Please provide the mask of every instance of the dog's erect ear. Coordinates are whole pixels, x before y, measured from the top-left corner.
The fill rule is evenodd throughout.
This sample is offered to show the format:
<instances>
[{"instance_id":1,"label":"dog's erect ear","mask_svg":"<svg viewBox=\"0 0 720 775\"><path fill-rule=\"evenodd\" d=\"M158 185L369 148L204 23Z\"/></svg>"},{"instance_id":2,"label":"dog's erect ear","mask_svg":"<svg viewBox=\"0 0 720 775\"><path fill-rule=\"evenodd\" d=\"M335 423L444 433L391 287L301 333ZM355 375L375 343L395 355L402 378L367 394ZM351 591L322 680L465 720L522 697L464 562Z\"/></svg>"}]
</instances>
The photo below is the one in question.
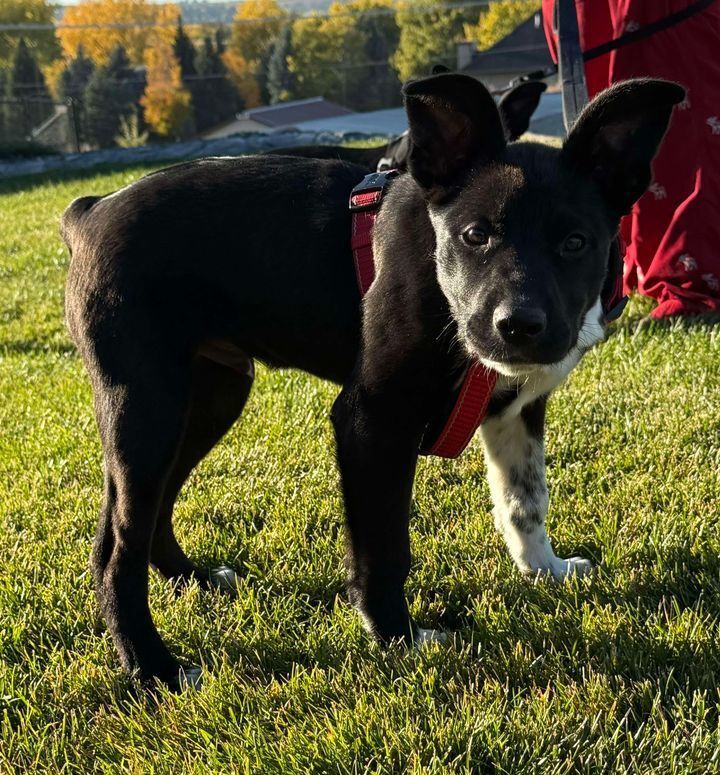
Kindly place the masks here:
<instances>
[{"instance_id":1,"label":"dog's erect ear","mask_svg":"<svg viewBox=\"0 0 720 775\"><path fill-rule=\"evenodd\" d=\"M657 151L668 126L673 106L683 100L685 92L680 85L668 81L648 79L635 79L616 84L595 97L582 112L564 144L561 156L573 171L589 175L596 180L613 210L619 215L626 214L645 191L651 180L651 162Z\"/></svg>"},{"instance_id":2,"label":"dog's erect ear","mask_svg":"<svg viewBox=\"0 0 720 775\"><path fill-rule=\"evenodd\" d=\"M506 131L507 138L511 141L515 140L527 131L531 118L539 103L542 94L548 86L542 81L528 81L517 86L502 97L498 104L499 111Z\"/></svg>"},{"instance_id":3,"label":"dog's erect ear","mask_svg":"<svg viewBox=\"0 0 720 775\"><path fill-rule=\"evenodd\" d=\"M425 188L448 185L476 161L499 158L505 146L505 137L499 113L492 96L480 82L467 75L446 73L407 83L402 90L408 119L411 148L408 167L414 178Z\"/></svg>"}]
</instances>

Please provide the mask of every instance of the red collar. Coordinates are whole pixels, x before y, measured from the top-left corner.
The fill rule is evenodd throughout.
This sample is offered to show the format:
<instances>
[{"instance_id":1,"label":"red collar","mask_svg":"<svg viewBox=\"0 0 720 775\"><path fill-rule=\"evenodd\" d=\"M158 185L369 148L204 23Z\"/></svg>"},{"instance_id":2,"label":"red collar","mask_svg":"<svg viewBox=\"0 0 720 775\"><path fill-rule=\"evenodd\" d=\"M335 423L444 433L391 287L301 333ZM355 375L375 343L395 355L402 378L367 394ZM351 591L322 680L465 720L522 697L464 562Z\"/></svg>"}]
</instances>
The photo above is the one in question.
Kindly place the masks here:
<instances>
[{"instance_id":1,"label":"red collar","mask_svg":"<svg viewBox=\"0 0 720 775\"><path fill-rule=\"evenodd\" d=\"M462 378L449 414L444 418L439 433L426 433L421 446L421 453L448 458L454 458L460 455L468 445L478 427L485 419L491 396L499 373L486 367L477 360L473 358ZM363 297L374 280L375 272L372 242L373 227L383 194L392 179L401 174L396 170L368 174L351 192L349 205L352 215L352 232L351 243L358 285ZM609 273L602 292L602 304L605 322L609 323L619 317L628 301L623 294L622 257L624 253L623 245L618 238L611 260Z\"/></svg>"},{"instance_id":2,"label":"red collar","mask_svg":"<svg viewBox=\"0 0 720 775\"><path fill-rule=\"evenodd\" d=\"M464 375L450 412L440 427L439 433L426 434L421 446L421 453L454 459L467 447L475 432L485 418L490 399L498 376L497 372L487 368L476 360L472 360ZM390 180L400 174L395 169L386 172L369 174L352 192L350 198L350 209L352 213L352 234L351 243L358 285L363 297L374 280L375 273L372 240L373 227L383 194Z\"/></svg>"}]
</instances>

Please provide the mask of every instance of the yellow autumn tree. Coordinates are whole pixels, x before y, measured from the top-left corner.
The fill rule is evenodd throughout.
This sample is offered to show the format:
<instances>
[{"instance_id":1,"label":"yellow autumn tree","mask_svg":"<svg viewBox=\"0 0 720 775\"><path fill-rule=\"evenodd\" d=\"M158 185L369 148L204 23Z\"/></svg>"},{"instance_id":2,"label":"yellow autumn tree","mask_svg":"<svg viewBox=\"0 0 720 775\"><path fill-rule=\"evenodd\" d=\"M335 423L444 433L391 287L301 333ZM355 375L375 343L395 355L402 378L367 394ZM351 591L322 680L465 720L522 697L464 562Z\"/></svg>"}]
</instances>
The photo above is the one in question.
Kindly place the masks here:
<instances>
[{"instance_id":1,"label":"yellow autumn tree","mask_svg":"<svg viewBox=\"0 0 720 775\"><path fill-rule=\"evenodd\" d=\"M147 84L140 102L143 108L145 121L157 135L179 139L187 134L191 115L191 96L188 90L183 88L180 67L170 44L164 42L147 49L145 59L147 66Z\"/></svg>"},{"instance_id":2,"label":"yellow autumn tree","mask_svg":"<svg viewBox=\"0 0 720 775\"><path fill-rule=\"evenodd\" d=\"M293 53L288 59L289 68L296 78L296 93L304 97L319 95L347 103L347 78L359 75L349 70L347 66L363 58L364 39L355 19L349 12L361 10L335 2L330 5L327 15L314 13L307 17L296 19L292 28Z\"/></svg>"},{"instance_id":3,"label":"yellow autumn tree","mask_svg":"<svg viewBox=\"0 0 720 775\"><path fill-rule=\"evenodd\" d=\"M134 64L143 64L145 51L164 43L172 45L175 35L175 27L180 11L176 4L156 4L143 0L85 0L76 5L68 6L64 12L62 23L58 28L58 34L64 54L68 59L74 57L80 44L86 54L98 65L106 64L110 54L118 45L123 47Z\"/></svg>"},{"instance_id":4,"label":"yellow autumn tree","mask_svg":"<svg viewBox=\"0 0 720 775\"><path fill-rule=\"evenodd\" d=\"M59 85L61 74L66 67L68 62L61 58L56 60L45 66L41 66L42 72L49 90L53 98L57 100L61 99Z\"/></svg>"},{"instance_id":5,"label":"yellow autumn tree","mask_svg":"<svg viewBox=\"0 0 720 775\"><path fill-rule=\"evenodd\" d=\"M264 77L263 66L267 59L272 45L277 38L288 16L287 11L280 6L277 0L246 0L238 4L232 27L232 33L227 49L223 55L223 60L233 82L241 96L246 107L253 107L261 103L262 82Z\"/></svg>"},{"instance_id":6,"label":"yellow autumn tree","mask_svg":"<svg viewBox=\"0 0 720 775\"><path fill-rule=\"evenodd\" d=\"M465 25L464 32L467 39L476 41L480 50L487 49L509 34L520 24L528 19L534 13L540 10L540 0L500 0L490 3L489 7L481 13L477 25Z\"/></svg>"},{"instance_id":7,"label":"yellow autumn tree","mask_svg":"<svg viewBox=\"0 0 720 775\"><path fill-rule=\"evenodd\" d=\"M427 75L434 64L450 65L455 56L455 43L462 35L462 9L450 7L445 9L435 0L402 0L398 5L397 19L400 30L399 43L391 61L401 81Z\"/></svg>"},{"instance_id":8,"label":"yellow autumn tree","mask_svg":"<svg viewBox=\"0 0 720 775\"><path fill-rule=\"evenodd\" d=\"M231 81L242 98L245 109L261 105L261 96L257 76L257 63L249 63L236 51L228 49L221 55Z\"/></svg>"},{"instance_id":9,"label":"yellow autumn tree","mask_svg":"<svg viewBox=\"0 0 720 775\"><path fill-rule=\"evenodd\" d=\"M304 97L320 95L365 110L385 104L399 93L399 84L395 81L389 85L384 77L385 63L397 46L399 32L395 18L393 0L350 0L350 2L331 2L327 14L316 14L296 19L292 26L292 53L288 58L288 66L295 79L295 94ZM379 60L383 67L376 67Z\"/></svg>"},{"instance_id":10,"label":"yellow autumn tree","mask_svg":"<svg viewBox=\"0 0 720 775\"><path fill-rule=\"evenodd\" d=\"M287 11L282 8L276 0L246 0L238 4L233 23L231 37L228 48L236 52L248 62L260 61L265 55L279 33L287 16Z\"/></svg>"}]
</instances>

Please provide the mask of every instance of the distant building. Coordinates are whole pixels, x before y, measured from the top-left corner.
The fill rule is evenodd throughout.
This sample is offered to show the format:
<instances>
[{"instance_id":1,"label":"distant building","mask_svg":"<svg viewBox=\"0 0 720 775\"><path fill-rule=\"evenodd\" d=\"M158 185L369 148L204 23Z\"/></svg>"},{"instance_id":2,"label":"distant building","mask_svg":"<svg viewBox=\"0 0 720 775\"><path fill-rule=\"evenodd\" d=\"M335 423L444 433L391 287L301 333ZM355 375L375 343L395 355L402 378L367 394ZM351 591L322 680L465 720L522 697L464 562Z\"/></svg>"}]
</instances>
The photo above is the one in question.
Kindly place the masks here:
<instances>
[{"instance_id":1,"label":"distant building","mask_svg":"<svg viewBox=\"0 0 720 775\"><path fill-rule=\"evenodd\" d=\"M492 90L504 88L515 77L552 66L553 62L550 56L543 28L541 15L538 11L492 47L483 51L477 51L475 44L469 41L464 41L457 44L457 70L475 77Z\"/></svg>"},{"instance_id":2,"label":"distant building","mask_svg":"<svg viewBox=\"0 0 720 775\"><path fill-rule=\"evenodd\" d=\"M239 114L231 121L204 134L204 139L212 139L250 131L270 131L295 128L299 124L307 122L352 115L355 111L320 97L314 97L306 99L291 101L250 109Z\"/></svg>"}]
</instances>

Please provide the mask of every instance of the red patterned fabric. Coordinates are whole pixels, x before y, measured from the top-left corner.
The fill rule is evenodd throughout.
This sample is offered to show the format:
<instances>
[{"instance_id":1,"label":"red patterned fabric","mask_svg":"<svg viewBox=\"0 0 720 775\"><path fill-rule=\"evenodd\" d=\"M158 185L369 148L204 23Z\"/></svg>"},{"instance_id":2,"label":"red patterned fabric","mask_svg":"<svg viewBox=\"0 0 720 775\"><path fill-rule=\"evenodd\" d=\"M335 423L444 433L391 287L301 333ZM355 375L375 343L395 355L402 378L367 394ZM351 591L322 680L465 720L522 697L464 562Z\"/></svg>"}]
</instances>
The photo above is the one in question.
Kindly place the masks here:
<instances>
[{"instance_id":1,"label":"red patterned fabric","mask_svg":"<svg viewBox=\"0 0 720 775\"><path fill-rule=\"evenodd\" d=\"M660 152L653 163L653 183L622 223L621 232L628 246L625 261L625 287L657 300L652 318L720 311L720 124L720 1L668 29L604 55L585 65L590 97L616 81L643 76L664 78L681 83L687 90L686 100L677 106ZM583 51L688 7L695 0L576 0ZM552 30L553 0L542 0L545 29L552 56L556 58L557 41Z\"/></svg>"}]
</instances>

